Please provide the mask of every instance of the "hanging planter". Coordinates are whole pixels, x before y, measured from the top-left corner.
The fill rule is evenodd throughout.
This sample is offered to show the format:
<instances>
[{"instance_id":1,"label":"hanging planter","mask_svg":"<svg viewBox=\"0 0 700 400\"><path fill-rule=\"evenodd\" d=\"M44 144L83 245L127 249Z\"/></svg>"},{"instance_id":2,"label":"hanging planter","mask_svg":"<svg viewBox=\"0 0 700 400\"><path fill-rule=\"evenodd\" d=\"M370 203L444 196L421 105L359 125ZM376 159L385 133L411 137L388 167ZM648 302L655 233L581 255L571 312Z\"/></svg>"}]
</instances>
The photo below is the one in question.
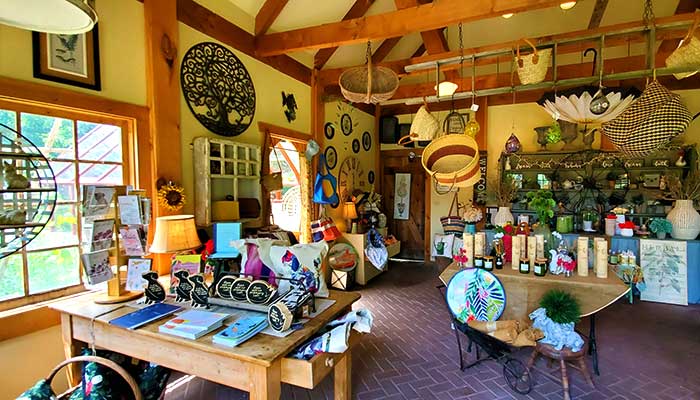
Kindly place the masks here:
<instances>
[{"instance_id":1,"label":"hanging planter","mask_svg":"<svg viewBox=\"0 0 700 400\"><path fill-rule=\"evenodd\" d=\"M372 66L371 53L371 43L368 41L367 46L366 66L352 68L345 71L340 75L339 84L343 97L352 102L359 102L375 104L390 99L398 89L399 81L397 74L392 70L388 68L379 66Z\"/></svg>"}]
</instances>

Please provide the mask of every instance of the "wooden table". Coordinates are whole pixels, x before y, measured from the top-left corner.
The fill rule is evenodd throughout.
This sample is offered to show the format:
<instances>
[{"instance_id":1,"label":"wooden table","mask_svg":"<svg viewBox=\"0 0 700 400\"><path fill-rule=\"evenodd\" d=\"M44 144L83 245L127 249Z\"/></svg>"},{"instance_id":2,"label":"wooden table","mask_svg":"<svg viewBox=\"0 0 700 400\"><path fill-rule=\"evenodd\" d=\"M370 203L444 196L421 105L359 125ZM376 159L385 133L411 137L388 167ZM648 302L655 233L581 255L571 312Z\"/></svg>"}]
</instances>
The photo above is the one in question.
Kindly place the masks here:
<instances>
[{"instance_id":1,"label":"wooden table","mask_svg":"<svg viewBox=\"0 0 700 400\"><path fill-rule=\"evenodd\" d=\"M544 293L551 289L560 289L568 292L578 299L581 307L581 317L590 316L590 330L589 337L590 341L589 352L593 357L594 370L599 374L597 363L597 351L595 333L595 314L627 294L630 288L621 281L611 269L608 273L608 277L604 279L598 278L591 273L586 277L575 275L568 277L561 275L548 274L543 277L535 276L532 272L528 274L522 274L517 270L513 270L510 264L506 264L503 269L495 269L491 271L498 277L504 288L506 296L506 307L500 319L507 320L528 318L529 313L540 307L539 303ZM459 269L456 262L447 266L440 276L441 280L446 286Z\"/></svg>"},{"instance_id":2,"label":"wooden table","mask_svg":"<svg viewBox=\"0 0 700 400\"><path fill-rule=\"evenodd\" d=\"M328 322L352 308L352 304L360 298L360 294L355 292L343 292L330 290L330 298L336 301L331 307L304 324L302 328L283 338L260 334L233 349L212 343L212 338L221 328L197 340L189 340L159 333L158 326L162 324L165 318L135 330L128 330L110 325L108 321L135 309L118 305L99 305L94 303L94 294L55 303L52 308L60 311L65 357L77 355L82 347L93 341L96 347L107 349L159 364L169 368L242 390L250 392L250 400L279 399L283 382L311 389L333 370L335 399L349 400L351 396L351 357L350 348L342 354L322 353L307 361L285 357L289 352L312 336ZM69 371L69 382L75 386L80 380L79 365L74 364ZM351 347L360 340L360 335L354 331L349 340Z\"/></svg>"}]
</instances>

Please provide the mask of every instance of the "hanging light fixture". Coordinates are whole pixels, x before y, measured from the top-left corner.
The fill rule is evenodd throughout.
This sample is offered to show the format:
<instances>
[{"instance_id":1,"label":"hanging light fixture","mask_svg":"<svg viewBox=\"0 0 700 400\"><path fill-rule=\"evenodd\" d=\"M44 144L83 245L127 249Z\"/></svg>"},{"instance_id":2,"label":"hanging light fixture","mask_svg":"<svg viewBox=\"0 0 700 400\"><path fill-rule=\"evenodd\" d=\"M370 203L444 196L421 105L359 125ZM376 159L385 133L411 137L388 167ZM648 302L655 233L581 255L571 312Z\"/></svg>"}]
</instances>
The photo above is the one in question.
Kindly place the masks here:
<instances>
[{"instance_id":1,"label":"hanging light fixture","mask_svg":"<svg viewBox=\"0 0 700 400\"><path fill-rule=\"evenodd\" d=\"M97 22L98 17L92 5L92 0L3 0L0 4L0 23L18 28L41 32L60 34L78 34L90 31Z\"/></svg>"},{"instance_id":2,"label":"hanging light fixture","mask_svg":"<svg viewBox=\"0 0 700 400\"><path fill-rule=\"evenodd\" d=\"M559 5L562 10L569 10L573 8L577 3L577 1L566 1L568 2L564 2Z\"/></svg>"},{"instance_id":3,"label":"hanging light fixture","mask_svg":"<svg viewBox=\"0 0 700 400\"><path fill-rule=\"evenodd\" d=\"M439 85L433 87L435 88L438 97L448 96L452 96L456 91L458 87L458 85L450 81L444 81L439 83Z\"/></svg>"},{"instance_id":4,"label":"hanging light fixture","mask_svg":"<svg viewBox=\"0 0 700 400\"><path fill-rule=\"evenodd\" d=\"M505 13L507 14L503 14L502 16L504 19L508 19L514 16L514 13Z\"/></svg>"}]
</instances>

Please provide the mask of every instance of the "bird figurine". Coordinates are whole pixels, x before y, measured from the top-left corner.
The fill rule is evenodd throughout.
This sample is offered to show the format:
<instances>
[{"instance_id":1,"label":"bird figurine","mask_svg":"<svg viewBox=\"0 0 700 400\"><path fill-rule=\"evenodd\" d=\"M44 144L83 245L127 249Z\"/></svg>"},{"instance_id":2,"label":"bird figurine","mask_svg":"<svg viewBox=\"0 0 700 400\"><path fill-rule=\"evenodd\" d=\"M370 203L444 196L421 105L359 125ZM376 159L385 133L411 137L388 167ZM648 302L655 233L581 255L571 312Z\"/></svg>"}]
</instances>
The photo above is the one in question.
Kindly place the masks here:
<instances>
[{"instance_id":1,"label":"bird figurine","mask_svg":"<svg viewBox=\"0 0 700 400\"><path fill-rule=\"evenodd\" d=\"M196 274L189 277L189 281L193 284L193 288L191 292L191 306L194 308L209 308L208 302L208 298L209 292L207 287L204 282L204 278L202 274Z\"/></svg>"},{"instance_id":2,"label":"bird figurine","mask_svg":"<svg viewBox=\"0 0 700 400\"><path fill-rule=\"evenodd\" d=\"M189 278L189 272L186 270L178 270L174 274L178 281L175 287L176 298L175 301L178 302L190 302L192 299L191 293L193 289L193 285Z\"/></svg>"},{"instance_id":3,"label":"bird figurine","mask_svg":"<svg viewBox=\"0 0 700 400\"><path fill-rule=\"evenodd\" d=\"M162 285L158 281L158 274L154 271L150 271L141 275L148 283L145 290L146 304L153 304L161 302L165 300L166 294L165 290Z\"/></svg>"},{"instance_id":4,"label":"bird figurine","mask_svg":"<svg viewBox=\"0 0 700 400\"><path fill-rule=\"evenodd\" d=\"M286 94L282 90L282 105L287 109L283 111L287 119L290 123L296 119L296 111L298 108L296 101L293 94Z\"/></svg>"}]
</instances>

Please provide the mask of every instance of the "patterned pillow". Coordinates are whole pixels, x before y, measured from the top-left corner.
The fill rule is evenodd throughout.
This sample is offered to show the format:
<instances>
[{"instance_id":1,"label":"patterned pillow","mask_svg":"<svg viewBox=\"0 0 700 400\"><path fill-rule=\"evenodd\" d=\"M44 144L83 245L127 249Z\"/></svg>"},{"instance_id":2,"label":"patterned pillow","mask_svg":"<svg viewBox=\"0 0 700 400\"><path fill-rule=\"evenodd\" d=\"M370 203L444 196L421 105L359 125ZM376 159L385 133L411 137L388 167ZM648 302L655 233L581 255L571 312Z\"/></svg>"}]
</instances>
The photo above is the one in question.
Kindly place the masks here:
<instances>
[{"instance_id":1,"label":"patterned pillow","mask_svg":"<svg viewBox=\"0 0 700 400\"><path fill-rule=\"evenodd\" d=\"M279 242L271 239L263 238L256 239L242 239L234 242L234 247L242 254L241 265L241 273L254 278L252 279L258 279L262 276L269 276L268 282L273 285L278 286L275 277L279 272L273 268L273 264L270 258L270 249L273 244L279 244Z\"/></svg>"},{"instance_id":2,"label":"patterned pillow","mask_svg":"<svg viewBox=\"0 0 700 400\"><path fill-rule=\"evenodd\" d=\"M329 294L323 274L322 264L328 249L326 241L319 242L306 244L299 244L291 246L271 246L269 253L273 268L280 276L288 277L302 281L308 289L318 297L328 297ZM284 293L289 289L287 281L280 281L280 292Z\"/></svg>"}]
</instances>

